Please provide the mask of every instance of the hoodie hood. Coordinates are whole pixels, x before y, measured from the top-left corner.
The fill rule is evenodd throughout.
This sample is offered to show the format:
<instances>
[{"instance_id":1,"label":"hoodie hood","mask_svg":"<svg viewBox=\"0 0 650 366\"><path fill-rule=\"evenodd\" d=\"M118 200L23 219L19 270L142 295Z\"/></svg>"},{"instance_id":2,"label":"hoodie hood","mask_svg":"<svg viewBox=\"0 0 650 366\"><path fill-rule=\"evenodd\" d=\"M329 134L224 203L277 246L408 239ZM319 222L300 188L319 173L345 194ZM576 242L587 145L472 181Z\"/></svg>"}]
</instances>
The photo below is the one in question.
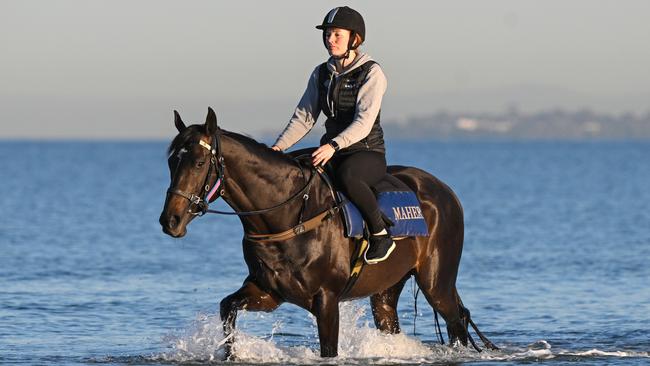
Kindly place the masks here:
<instances>
[{"instance_id":1,"label":"hoodie hood","mask_svg":"<svg viewBox=\"0 0 650 366\"><path fill-rule=\"evenodd\" d=\"M343 71L339 73L336 69L336 60L332 57L328 58L327 64L328 70L332 72L334 76L344 75L359 67L368 61L373 60L370 56L366 54L361 52L357 52L355 58L352 63L344 68Z\"/></svg>"}]
</instances>

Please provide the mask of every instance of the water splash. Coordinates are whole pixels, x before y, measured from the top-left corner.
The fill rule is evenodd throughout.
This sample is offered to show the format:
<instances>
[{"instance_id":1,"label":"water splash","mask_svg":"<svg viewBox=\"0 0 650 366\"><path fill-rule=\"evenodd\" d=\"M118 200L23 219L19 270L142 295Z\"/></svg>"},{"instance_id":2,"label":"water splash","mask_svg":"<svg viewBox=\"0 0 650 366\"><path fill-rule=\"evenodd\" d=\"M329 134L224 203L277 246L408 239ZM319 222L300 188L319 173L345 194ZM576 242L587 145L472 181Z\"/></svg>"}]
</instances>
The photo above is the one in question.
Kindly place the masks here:
<instances>
[{"instance_id":1,"label":"water splash","mask_svg":"<svg viewBox=\"0 0 650 366\"><path fill-rule=\"evenodd\" d=\"M393 363L407 360L411 362L418 359L423 359L432 354L431 348L415 338L409 337L404 334L390 335L382 333L369 323L365 316L367 308L357 303L341 303L340 308L340 323L347 326L341 326L339 332L339 358L368 358L377 360L387 360Z\"/></svg>"},{"instance_id":2,"label":"water splash","mask_svg":"<svg viewBox=\"0 0 650 366\"><path fill-rule=\"evenodd\" d=\"M650 352L626 351L604 351L596 349L592 349L587 351L581 352L559 352L560 355L588 357L600 357L635 358L650 358Z\"/></svg>"},{"instance_id":3,"label":"water splash","mask_svg":"<svg viewBox=\"0 0 650 366\"><path fill-rule=\"evenodd\" d=\"M224 358L224 345L227 340L222 330L220 315L197 314L197 317L190 326L179 334L171 334L163 338L164 342L170 345L172 351L162 354L160 358L166 361L177 361L181 362L193 360L194 361L212 361L219 360Z\"/></svg>"},{"instance_id":4,"label":"water splash","mask_svg":"<svg viewBox=\"0 0 650 366\"><path fill-rule=\"evenodd\" d=\"M315 318L311 316L312 321L311 334L304 334L304 345L286 344L281 337L273 337L281 334L284 324L277 320L272 326L270 336L257 336L246 333L245 329L239 329L233 333L234 341L232 351L238 363L270 364L324 364L340 363L364 365L369 364L410 364L485 361L531 361L570 357L592 358L597 357L630 357L649 358L648 352L604 351L594 349L582 352L554 349L550 343L542 339L524 347L518 346L507 346L498 351L485 350L479 353L468 347L454 348L437 344L425 343L416 338L404 334L390 335L380 333L366 318L367 307L356 302L340 304L340 324L345 325L340 328L339 339L339 357L332 359L322 359L320 356ZM179 333L166 336L163 340L171 350L153 358L154 361L175 362L218 362L224 359L224 346L227 340L222 331L222 323L219 315L199 314L189 327ZM240 312L240 319L250 316L258 316L258 313Z\"/></svg>"}]
</instances>

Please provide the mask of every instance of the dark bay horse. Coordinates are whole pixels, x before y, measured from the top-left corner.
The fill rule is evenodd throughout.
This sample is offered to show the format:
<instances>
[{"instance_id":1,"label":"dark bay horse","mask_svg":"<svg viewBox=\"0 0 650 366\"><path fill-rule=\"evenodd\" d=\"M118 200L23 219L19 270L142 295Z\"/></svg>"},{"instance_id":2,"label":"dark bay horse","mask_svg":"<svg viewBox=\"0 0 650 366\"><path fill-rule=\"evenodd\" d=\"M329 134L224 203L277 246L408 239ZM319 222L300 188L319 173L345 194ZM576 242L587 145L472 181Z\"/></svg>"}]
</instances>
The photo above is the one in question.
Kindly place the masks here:
<instances>
[{"instance_id":1,"label":"dark bay horse","mask_svg":"<svg viewBox=\"0 0 650 366\"><path fill-rule=\"evenodd\" d=\"M397 303L406 281L413 276L428 302L445 319L450 343L467 345L468 339L474 344L467 329L470 324L488 348L496 348L475 326L461 300L455 285L463 244L464 228L462 208L458 199L449 187L428 173L413 167L391 166L389 172L404 182L417 193L431 236L399 240L395 251L386 261L365 267L353 288L343 293L351 272L350 264L356 241L345 237L340 215L332 215L312 229L287 239L264 241L254 239L255 234L279 233L294 228L301 218L312 218L335 204L329 190L314 169L247 137L218 128L215 112L210 107L205 124L187 127L175 110L175 124L179 132L169 147L169 165L171 180L160 222L165 233L174 237L184 237L189 222L206 211L208 202L220 196L238 213L245 233L242 244L244 257L249 273L241 288L221 301L221 314L225 334L230 335L234 329L238 310L271 312L284 302L294 303L312 313L316 317L322 357L337 356L339 325L339 302L369 296L376 327L387 333L400 333Z\"/></svg>"}]
</instances>

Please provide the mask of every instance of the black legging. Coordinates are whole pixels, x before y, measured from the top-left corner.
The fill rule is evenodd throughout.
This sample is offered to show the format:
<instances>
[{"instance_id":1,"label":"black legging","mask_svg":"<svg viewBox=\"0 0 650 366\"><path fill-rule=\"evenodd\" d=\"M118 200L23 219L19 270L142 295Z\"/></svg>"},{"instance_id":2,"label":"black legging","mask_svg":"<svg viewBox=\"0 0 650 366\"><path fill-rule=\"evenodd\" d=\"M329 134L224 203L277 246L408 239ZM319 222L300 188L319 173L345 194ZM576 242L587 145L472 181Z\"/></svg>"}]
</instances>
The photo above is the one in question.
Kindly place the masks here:
<instances>
[{"instance_id":1,"label":"black legging","mask_svg":"<svg viewBox=\"0 0 650 366\"><path fill-rule=\"evenodd\" d=\"M369 151L359 151L341 156L335 156L332 161L337 179L341 188L346 195L359 209L369 227L371 233L377 233L384 229L385 225L380 212L375 195L370 187L378 183L386 173L387 166L384 153Z\"/></svg>"}]
</instances>

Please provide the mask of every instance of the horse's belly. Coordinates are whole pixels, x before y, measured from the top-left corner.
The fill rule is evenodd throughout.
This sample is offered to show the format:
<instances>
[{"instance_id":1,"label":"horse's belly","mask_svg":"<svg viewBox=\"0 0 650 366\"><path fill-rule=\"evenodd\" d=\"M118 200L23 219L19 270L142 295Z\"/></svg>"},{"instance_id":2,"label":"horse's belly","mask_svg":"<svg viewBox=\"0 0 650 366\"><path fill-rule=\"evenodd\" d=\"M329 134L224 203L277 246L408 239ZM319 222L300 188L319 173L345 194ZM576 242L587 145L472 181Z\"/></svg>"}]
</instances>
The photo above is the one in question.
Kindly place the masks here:
<instances>
[{"instance_id":1,"label":"horse's belly","mask_svg":"<svg viewBox=\"0 0 650 366\"><path fill-rule=\"evenodd\" d=\"M394 285L412 271L416 262L415 240L411 239L404 239L396 242L397 247L387 260L373 265L364 264L361 274L355 285L345 299L363 298L388 289Z\"/></svg>"}]
</instances>

